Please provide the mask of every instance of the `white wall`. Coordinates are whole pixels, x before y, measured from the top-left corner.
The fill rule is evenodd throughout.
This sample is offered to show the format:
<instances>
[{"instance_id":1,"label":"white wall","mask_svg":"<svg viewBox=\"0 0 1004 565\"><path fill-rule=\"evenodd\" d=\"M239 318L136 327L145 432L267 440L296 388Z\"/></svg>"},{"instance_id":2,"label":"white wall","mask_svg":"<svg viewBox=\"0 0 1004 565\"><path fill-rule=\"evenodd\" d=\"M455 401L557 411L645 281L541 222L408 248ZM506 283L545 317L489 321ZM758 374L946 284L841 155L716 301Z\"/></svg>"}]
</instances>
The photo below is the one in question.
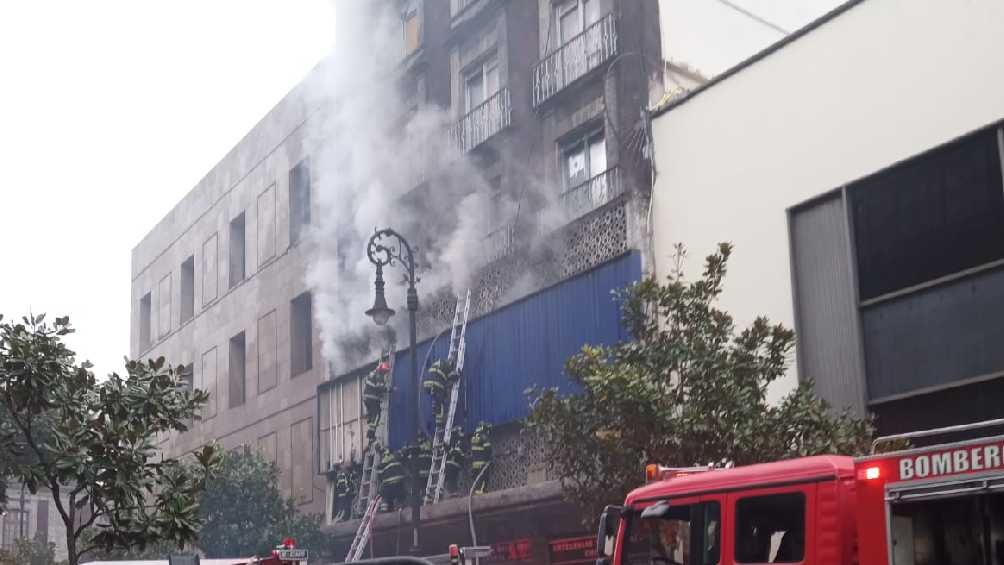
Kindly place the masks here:
<instances>
[{"instance_id":1,"label":"white wall","mask_svg":"<svg viewBox=\"0 0 1004 565\"><path fill-rule=\"evenodd\" d=\"M685 243L690 253L687 272L698 275L702 260L719 241L732 241L736 246L721 303L743 325L760 313L792 327L794 323L790 282L786 208L1004 117L1004 2L997 0L868 0L658 117L653 125L658 173L653 203L656 270L662 277L669 272L674 242ZM787 381L771 392L774 397L795 383L794 360Z\"/></svg>"}]
</instances>

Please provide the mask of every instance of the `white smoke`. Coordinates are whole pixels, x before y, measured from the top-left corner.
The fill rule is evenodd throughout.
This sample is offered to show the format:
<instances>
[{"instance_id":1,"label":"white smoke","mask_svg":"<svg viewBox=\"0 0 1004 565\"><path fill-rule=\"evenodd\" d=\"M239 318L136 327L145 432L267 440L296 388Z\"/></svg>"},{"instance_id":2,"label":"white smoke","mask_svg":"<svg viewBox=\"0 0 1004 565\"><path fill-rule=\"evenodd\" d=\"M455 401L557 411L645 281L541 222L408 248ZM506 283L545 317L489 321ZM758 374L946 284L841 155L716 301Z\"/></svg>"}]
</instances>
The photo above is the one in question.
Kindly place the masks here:
<instances>
[{"instance_id":1,"label":"white smoke","mask_svg":"<svg viewBox=\"0 0 1004 565\"><path fill-rule=\"evenodd\" d=\"M305 86L306 105L317 110L308 121L308 143L312 148L312 168L315 175L320 217L311 235L315 256L308 267L307 282L314 291L316 316L323 345L323 355L337 375L375 358L381 344L374 325L363 313L372 305L374 268L365 254L365 244L376 228L390 227L402 234L416 250L416 261L421 264L420 298L447 286L457 294L471 284L471 276L485 255L485 236L499 213L511 215L515 203L510 199L493 198L492 189L472 163L458 151L447 132L457 119L451 110L416 103L407 86L401 89L402 21L395 2L350 1L338 2L336 18L353 25L340 25L336 53L316 70ZM402 265L385 268L388 304L399 312L391 321L400 336L407 323ZM420 194L412 193L423 170L429 180L428 189Z\"/></svg>"}]
</instances>

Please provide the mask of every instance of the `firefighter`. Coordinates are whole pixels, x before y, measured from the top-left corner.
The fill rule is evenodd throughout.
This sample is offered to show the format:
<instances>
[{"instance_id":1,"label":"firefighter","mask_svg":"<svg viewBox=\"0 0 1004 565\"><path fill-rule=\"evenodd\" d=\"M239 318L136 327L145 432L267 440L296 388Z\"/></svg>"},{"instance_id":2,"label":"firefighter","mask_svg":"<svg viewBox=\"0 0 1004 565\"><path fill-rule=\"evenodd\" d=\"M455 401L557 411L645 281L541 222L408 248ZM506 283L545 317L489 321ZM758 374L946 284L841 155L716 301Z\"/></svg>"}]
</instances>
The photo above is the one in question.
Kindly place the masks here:
<instances>
[{"instance_id":1,"label":"firefighter","mask_svg":"<svg viewBox=\"0 0 1004 565\"><path fill-rule=\"evenodd\" d=\"M383 361L365 378L363 390L363 399L366 418L368 426L367 433L367 438L372 441L376 438L376 432L381 416L381 407L384 398L390 390L388 379L390 371L389 363Z\"/></svg>"},{"instance_id":2,"label":"firefighter","mask_svg":"<svg viewBox=\"0 0 1004 565\"><path fill-rule=\"evenodd\" d=\"M471 439L471 460L472 480L476 480L481 473L490 462L492 455L492 449L490 436L491 432L490 426L484 422L480 422ZM484 492L485 486L488 479L487 471L477 486L476 492L480 494Z\"/></svg>"},{"instance_id":3,"label":"firefighter","mask_svg":"<svg viewBox=\"0 0 1004 565\"><path fill-rule=\"evenodd\" d=\"M335 521L343 521L349 519L351 514L352 488L349 472L344 465L338 465L337 470L334 488L334 502L332 515Z\"/></svg>"},{"instance_id":4,"label":"firefighter","mask_svg":"<svg viewBox=\"0 0 1004 565\"><path fill-rule=\"evenodd\" d=\"M445 475L446 488L448 493L453 494L457 492L459 485L459 480L466 456L464 450L464 437L462 428L456 426L451 433L451 444L446 456Z\"/></svg>"},{"instance_id":5,"label":"firefighter","mask_svg":"<svg viewBox=\"0 0 1004 565\"><path fill-rule=\"evenodd\" d=\"M437 428L442 425L445 417L444 408L448 391L451 381L451 376L454 372L453 365L450 361L438 360L429 369L423 382L423 389L431 396L433 411Z\"/></svg>"},{"instance_id":6,"label":"firefighter","mask_svg":"<svg viewBox=\"0 0 1004 565\"><path fill-rule=\"evenodd\" d=\"M432 443L424 431L420 431L418 439L417 448L415 454L419 484L416 486L420 495L424 493L432 465Z\"/></svg>"},{"instance_id":7,"label":"firefighter","mask_svg":"<svg viewBox=\"0 0 1004 565\"><path fill-rule=\"evenodd\" d=\"M398 455L389 451L383 456L379 472L380 486L380 493L383 500L386 510L394 510L400 507L405 497L404 487L405 475L405 470Z\"/></svg>"}]
</instances>

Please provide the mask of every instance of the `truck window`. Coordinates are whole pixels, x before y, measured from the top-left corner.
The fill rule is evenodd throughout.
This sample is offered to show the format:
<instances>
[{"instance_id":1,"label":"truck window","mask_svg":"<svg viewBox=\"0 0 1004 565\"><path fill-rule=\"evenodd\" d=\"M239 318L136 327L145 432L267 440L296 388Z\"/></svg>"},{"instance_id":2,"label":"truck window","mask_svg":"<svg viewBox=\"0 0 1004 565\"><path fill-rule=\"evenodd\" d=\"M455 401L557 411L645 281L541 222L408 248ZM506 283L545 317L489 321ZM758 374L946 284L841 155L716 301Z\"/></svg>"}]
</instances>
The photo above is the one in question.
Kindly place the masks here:
<instances>
[{"instance_id":1,"label":"truck window","mask_svg":"<svg viewBox=\"0 0 1004 565\"><path fill-rule=\"evenodd\" d=\"M628 546L624 552L624 562L633 565L717 565L720 560L721 515L719 503L713 501L677 506L671 504L667 515L661 518L641 519L637 514L628 521Z\"/></svg>"},{"instance_id":2,"label":"truck window","mask_svg":"<svg viewBox=\"0 0 1004 565\"><path fill-rule=\"evenodd\" d=\"M805 511L806 501L803 493L785 493L780 494L743 498L738 501L736 507L736 527L735 558L738 563L794 563L804 560L805 532Z\"/></svg>"}]
</instances>

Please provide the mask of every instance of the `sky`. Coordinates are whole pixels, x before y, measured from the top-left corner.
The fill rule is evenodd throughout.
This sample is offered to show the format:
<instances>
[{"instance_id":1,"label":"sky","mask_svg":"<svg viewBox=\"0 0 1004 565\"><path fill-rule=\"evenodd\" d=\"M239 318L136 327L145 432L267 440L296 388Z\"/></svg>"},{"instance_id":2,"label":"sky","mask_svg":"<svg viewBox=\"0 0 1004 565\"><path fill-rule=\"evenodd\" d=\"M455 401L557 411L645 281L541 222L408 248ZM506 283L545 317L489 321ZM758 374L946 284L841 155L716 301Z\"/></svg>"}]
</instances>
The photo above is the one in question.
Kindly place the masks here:
<instances>
[{"instance_id":1,"label":"sky","mask_svg":"<svg viewBox=\"0 0 1004 565\"><path fill-rule=\"evenodd\" d=\"M69 342L80 358L93 361L97 375L121 370L128 350L130 314L130 251L142 238L331 48L334 41L334 0L20 0L0 1L0 314L16 318L29 312L68 315L78 331ZM715 0L664 0L672 56L713 75L782 36ZM838 4L837 0L732 0L787 30L794 30Z\"/></svg>"}]
</instances>

